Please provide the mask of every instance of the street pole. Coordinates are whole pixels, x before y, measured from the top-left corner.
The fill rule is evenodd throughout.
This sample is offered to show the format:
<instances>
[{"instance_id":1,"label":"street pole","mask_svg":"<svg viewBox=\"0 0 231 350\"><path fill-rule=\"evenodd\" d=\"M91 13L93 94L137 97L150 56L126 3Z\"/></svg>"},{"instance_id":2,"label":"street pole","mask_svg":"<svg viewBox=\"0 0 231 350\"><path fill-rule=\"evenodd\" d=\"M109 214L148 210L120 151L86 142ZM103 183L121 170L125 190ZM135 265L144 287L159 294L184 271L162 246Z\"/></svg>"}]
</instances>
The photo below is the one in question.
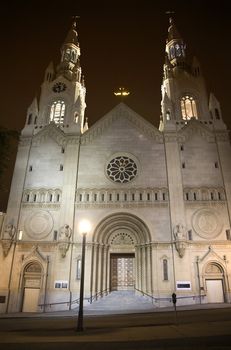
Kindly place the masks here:
<instances>
[{"instance_id":1,"label":"street pole","mask_svg":"<svg viewBox=\"0 0 231 350\"><path fill-rule=\"evenodd\" d=\"M82 253L81 272L80 289L79 308L77 324L77 328L76 331L79 332L83 331L83 307L84 289L84 280L85 262L85 257L86 239L86 233L83 233L82 246Z\"/></svg>"}]
</instances>

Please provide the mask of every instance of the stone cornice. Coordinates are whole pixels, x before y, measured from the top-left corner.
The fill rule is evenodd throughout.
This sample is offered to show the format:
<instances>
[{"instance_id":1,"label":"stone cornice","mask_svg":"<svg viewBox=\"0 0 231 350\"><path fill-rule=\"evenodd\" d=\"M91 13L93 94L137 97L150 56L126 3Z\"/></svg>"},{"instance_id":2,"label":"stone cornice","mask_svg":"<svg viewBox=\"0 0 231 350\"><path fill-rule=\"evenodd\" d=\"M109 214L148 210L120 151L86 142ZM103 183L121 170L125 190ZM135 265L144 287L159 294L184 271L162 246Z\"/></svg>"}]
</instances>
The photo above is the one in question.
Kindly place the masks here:
<instances>
[{"instance_id":1,"label":"stone cornice","mask_svg":"<svg viewBox=\"0 0 231 350\"><path fill-rule=\"evenodd\" d=\"M28 209L26 208L32 209L37 208L48 209L59 210L60 208L60 203L36 203L30 202L32 203L22 203L22 208Z\"/></svg>"},{"instance_id":2,"label":"stone cornice","mask_svg":"<svg viewBox=\"0 0 231 350\"><path fill-rule=\"evenodd\" d=\"M76 203L75 206L78 209L89 209L91 208L98 209L107 208L105 209L112 208L133 208L152 207L156 207L154 208L161 207L167 207L168 205L168 201L146 202L148 201L144 202L132 202L128 203L124 202L120 202L116 203L117 202L111 203Z\"/></svg>"}]
</instances>

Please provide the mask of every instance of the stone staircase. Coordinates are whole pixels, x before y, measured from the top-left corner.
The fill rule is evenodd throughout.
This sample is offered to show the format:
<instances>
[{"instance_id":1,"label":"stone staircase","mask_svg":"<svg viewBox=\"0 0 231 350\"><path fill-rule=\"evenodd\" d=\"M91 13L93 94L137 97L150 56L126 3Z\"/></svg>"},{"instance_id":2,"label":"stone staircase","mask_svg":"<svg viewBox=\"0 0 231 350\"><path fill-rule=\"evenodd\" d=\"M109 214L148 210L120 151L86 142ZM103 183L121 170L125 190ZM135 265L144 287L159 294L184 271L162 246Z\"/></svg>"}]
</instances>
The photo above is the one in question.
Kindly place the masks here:
<instances>
[{"instance_id":1,"label":"stone staircase","mask_svg":"<svg viewBox=\"0 0 231 350\"><path fill-rule=\"evenodd\" d=\"M88 304L84 306L84 310L93 313L102 313L106 314L113 313L124 313L139 312L143 311L145 312L152 311L156 308L152 303L151 297L143 296L140 294L136 294L135 291L113 291L107 295L95 301L94 300L92 304Z\"/></svg>"}]
</instances>

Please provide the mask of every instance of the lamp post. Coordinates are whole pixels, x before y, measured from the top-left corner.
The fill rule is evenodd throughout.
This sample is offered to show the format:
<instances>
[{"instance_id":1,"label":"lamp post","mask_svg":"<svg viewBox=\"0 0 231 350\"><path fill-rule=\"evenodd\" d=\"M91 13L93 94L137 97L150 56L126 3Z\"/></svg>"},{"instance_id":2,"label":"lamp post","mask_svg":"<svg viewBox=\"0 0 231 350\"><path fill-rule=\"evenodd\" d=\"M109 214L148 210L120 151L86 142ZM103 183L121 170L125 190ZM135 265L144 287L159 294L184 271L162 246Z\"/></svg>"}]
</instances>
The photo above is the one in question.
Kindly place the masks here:
<instances>
[{"instance_id":1,"label":"lamp post","mask_svg":"<svg viewBox=\"0 0 231 350\"><path fill-rule=\"evenodd\" d=\"M79 306L78 318L77 323L77 327L76 331L79 332L83 331L84 330L83 325L83 310L84 290L84 282L85 262L85 258L86 240L86 236L87 234L90 230L90 223L86 220L82 220L79 226L80 232L82 235L82 250L81 269L81 274L80 287Z\"/></svg>"}]
</instances>

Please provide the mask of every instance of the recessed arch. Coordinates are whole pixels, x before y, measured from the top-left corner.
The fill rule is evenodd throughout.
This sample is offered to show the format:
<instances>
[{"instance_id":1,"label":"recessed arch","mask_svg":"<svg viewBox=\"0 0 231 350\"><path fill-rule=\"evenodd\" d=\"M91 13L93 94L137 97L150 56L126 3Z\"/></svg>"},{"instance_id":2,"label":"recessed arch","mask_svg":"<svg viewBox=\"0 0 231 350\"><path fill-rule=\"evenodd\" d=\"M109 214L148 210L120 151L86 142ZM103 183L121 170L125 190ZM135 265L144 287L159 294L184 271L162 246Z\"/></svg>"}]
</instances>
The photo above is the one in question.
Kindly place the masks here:
<instances>
[{"instance_id":1,"label":"recessed arch","mask_svg":"<svg viewBox=\"0 0 231 350\"><path fill-rule=\"evenodd\" d=\"M129 213L125 213L121 212L121 213L112 214L104 218L98 225L95 230L93 237L93 242L95 243L108 244L110 236L119 229L123 230L127 230L132 232L135 240L134 242L137 246L137 244L142 244L147 243L151 241L151 235L149 230L146 224L141 219L134 215Z\"/></svg>"},{"instance_id":2,"label":"recessed arch","mask_svg":"<svg viewBox=\"0 0 231 350\"><path fill-rule=\"evenodd\" d=\"M38 311L38 307L43 276L43 267L39 261L35 260L32 260L28 262L23 266L23 280L22 278L23 288L22 305L21 307L23 312L36 312Z\"/></svg>"}]
</instances>

